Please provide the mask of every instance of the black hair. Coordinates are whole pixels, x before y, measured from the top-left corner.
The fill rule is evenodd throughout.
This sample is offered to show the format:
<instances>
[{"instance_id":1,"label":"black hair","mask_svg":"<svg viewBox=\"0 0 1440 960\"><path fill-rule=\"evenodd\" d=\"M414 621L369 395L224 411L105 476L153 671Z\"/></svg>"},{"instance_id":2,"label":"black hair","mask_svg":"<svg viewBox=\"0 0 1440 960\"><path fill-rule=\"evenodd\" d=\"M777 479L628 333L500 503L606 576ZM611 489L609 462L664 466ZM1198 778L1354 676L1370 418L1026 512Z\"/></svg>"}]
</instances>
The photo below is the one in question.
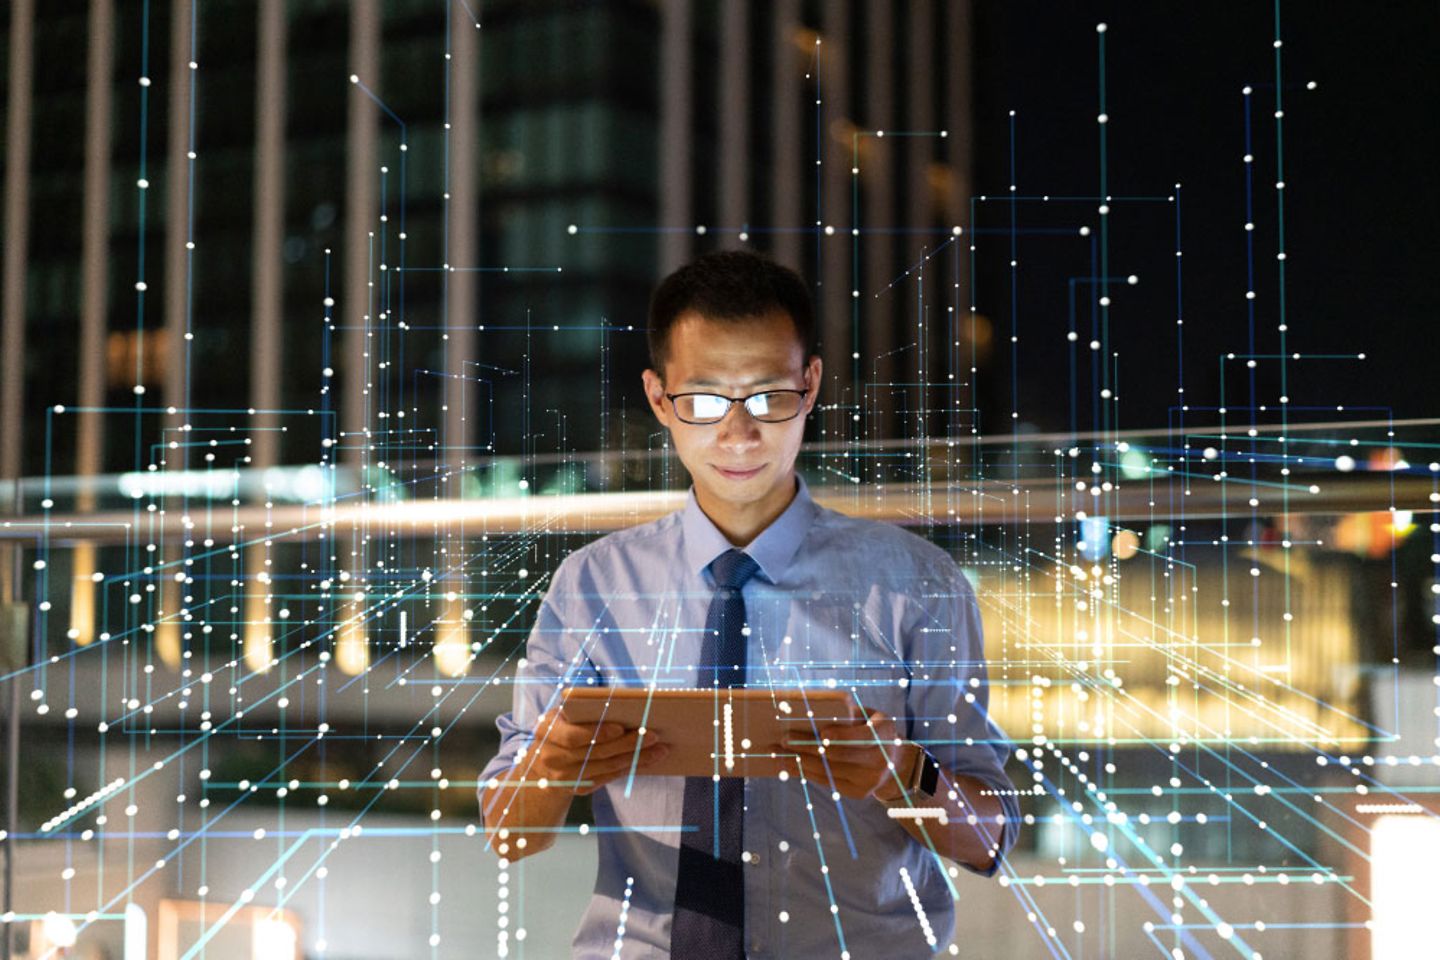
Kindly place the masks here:
<instances>
[{"instance_id":1,"label":"black hair","mask_svg":"<svg viewBox=\"0 0 1440 960\"><path fill-rule=\"evenodd\" d=\"M743 321L778 310L785 312L792 320L807 358L814 353L814 309L807 286L795 271L767 257L749 251L727 250L706 254L674 271L659 284L650 301L647 336L652 367L662 374L671 329L679 315L692 310L710 320Z\"/></svg>"}]
</instances>

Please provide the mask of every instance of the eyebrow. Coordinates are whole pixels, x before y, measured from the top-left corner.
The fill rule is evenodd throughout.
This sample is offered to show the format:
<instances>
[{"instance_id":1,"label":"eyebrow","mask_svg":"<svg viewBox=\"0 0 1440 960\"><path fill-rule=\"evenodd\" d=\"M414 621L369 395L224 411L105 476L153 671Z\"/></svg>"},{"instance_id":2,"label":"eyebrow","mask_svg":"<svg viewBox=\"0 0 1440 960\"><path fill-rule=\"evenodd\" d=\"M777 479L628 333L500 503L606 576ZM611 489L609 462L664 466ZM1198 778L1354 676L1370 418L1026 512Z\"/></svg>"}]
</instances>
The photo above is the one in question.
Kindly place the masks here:
<instances>
[{"instance_id":1,"label":"eyebrow","mask_svg":"<svg viewBox=\"0 0 1440 960\"><path fill-rule=\"evenodd\" d=\"M790 379L788 376L783 375L757 379L738 385L738 389L746 390L773 384L787 383ZM681 387L696 387L714 389L722 389L729 385L717 381L701 379L685 380Z\"/></svg>"}]
</instances>

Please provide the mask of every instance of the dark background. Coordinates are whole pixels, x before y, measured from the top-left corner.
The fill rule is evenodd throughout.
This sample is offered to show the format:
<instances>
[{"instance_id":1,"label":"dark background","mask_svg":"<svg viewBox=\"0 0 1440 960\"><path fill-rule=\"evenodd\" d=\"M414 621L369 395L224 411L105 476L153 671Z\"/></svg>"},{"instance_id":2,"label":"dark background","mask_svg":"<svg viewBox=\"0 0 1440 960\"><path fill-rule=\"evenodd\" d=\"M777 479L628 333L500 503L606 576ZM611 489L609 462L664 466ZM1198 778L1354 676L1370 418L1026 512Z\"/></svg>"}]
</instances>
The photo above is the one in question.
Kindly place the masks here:
<instances>
[{"instance_id":1,"label":"dark background","mask_svg":"<svg viewBox=\"0 0 1440 960\"><path fill-rule=\"evenodd\" d=\"M976 8L976 192L1004 198L1010 181L1009 110L1017 111L1013 160L1018 194L1095 195L1099 184L1097 22L1106 22L1109 188L1113 196L1165 196L1182 183L1184 379L1192 406L1217 405L1219 357L1223 352L1279 352L1277 241L1274 9L1266 5L980 3ZM1326 419L1338 404L1387 408L1400 418L1435 414L1433 329L1440 314L1440 290L1434 282L1440 198L1432 180L1440 134L1440 78L1431 49L1440 29L1440 7L1432 3L1287 4L1280 10L1283 72L1287 352L1366 355L1368 360L1323 360L1289 365L1291 407L1329 406L1296 418ZM1111 276L1139 275L1139 285L1112 289L1110 346L1121 353L1121 425L1162 426L1177 397L1175 210L1170 204L1111 204ZM1054 385L1068 374L1066 277L1090 275L1088 243L1073 233L1064 237L1020 236L1018 297L1013 301L1021 339L1018 375L1022 419L1050 429L1068 425ZM981 238L979 309L994 318L997 345L1010 334L1008 237ZM1016 204L1019 227L1099 227L1094 203ZM1254 327L1247 318L1244 85L1254 86L1250 124L1254 162ZM1087 388L1089 307L1080 311L1080 429L1085 429L1095 401ZM1257 400L1274 405L1281 392L1274 361L1255 370ZM1232 413L1250 399L1247 370L1232 361L1227 399ZM981 226L1009 227L1009 203L981 204ZM1007 385L1012 369L1002 349L993 374ZM992 389L990 425L1006 413Z\"/></svg>"}]
</instances>

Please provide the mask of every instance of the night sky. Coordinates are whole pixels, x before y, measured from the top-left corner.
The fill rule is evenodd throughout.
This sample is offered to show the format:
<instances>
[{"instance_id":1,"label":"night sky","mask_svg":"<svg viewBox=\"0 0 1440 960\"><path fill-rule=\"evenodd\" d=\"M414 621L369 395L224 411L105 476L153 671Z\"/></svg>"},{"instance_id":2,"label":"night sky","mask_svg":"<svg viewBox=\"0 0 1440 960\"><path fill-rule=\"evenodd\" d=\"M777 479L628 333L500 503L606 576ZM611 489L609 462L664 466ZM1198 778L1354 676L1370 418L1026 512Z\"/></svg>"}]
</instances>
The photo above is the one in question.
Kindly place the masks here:
<instances>
[{"instance_id":1,"label":"night sky","mask_svg":"<svg viewBox=\"0 0 1440 960\"><path fill-rule=\"evenodd\" d=\"M1177 397L1177 310L1184 318L1184 379L1190 404L1213 407L1219 400L1219 355L1224 352L1276 354L1280 348L1277 228L1274 9L1265 4L1068 4L1007 2L976 4L976 192L1002 198L977 207L980 233L977 261L979 311L993 319L997 354L987 389L987 432L1006 429L1012 366L1008 355L1012 308L1017 316L1021 422L1047 429L1068 427L1069 344L1066 338L1070 277L1088 278L1099 219L1095 202L1017 203L1018 294L1010 294L1010 116L1016 110L1014 164L1018 195L1095 196L1099 185L1097 23L1105 21L1109 194L1168 197L1182 183L1183 294L1177 309L1174 205L1162 202L1111 204L1110 276L1138 275L1138 285L1112 285L1111 347L1120 352L1120 427L1163 426ZM1440 194L1433 179L1440 139L1440 74L1433 49L1440 34L1440 3L1288 4L1282 8L1287 352L1366 355L1367 359L1292 363L1288 388L1295 419L1333 419L1334 404L1388 407L1399 418L1435 415L1440 394L1434 383L1440 288L1435 281ZM1078 283L1079 430L1095 427L1095 390L1089 376L1091 308L1100 291ZM1247 306L1244 88L1252 87L1254 341ZM1260 361L1254 386L1271 422L1280 389L1277 363ZM1225 371L1232 420L1251 395L1247 369L1235 361ZM1186 417L1189 423L1215 423L1214 414ZM1096 229L1090 240L1077 235L1082 223ZM1330 412L1300 412L1306 406L1330 405Z\"/></svg>"}]
</instances>

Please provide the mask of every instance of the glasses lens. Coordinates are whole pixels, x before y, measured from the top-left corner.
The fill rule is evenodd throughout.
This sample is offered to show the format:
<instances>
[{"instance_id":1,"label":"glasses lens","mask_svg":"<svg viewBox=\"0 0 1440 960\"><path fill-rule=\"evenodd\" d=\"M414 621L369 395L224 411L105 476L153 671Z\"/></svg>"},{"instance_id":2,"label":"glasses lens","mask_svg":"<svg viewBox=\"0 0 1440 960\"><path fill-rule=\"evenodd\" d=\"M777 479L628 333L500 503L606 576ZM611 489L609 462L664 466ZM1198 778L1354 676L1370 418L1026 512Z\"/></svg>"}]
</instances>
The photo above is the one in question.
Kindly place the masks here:
<instances>
[{"instance_id":1,"label":"glasses lens","mask_svg":"<svg viewBox=\"0 0 1440 960\"><path fill-rule=\"evenodd\" d=\"M707 422L718 421L724 417L730 406L730 400L723 396L707 394L692 394L676 398L677 412L682 419L692 422Z\"/></svg>"},{"instance_id":2,"label":"glasses lens","mask_svg":"<svg viewBox=\"0 0 1440 960\"><path fill-rule=\"evenodd\" d=\"M755 419L766 422L779 422L794 418L800 411L803 397L800 393L788 391L781 391L759 394L750 398L746 407Z\"/></svg>"}]
</instances>

